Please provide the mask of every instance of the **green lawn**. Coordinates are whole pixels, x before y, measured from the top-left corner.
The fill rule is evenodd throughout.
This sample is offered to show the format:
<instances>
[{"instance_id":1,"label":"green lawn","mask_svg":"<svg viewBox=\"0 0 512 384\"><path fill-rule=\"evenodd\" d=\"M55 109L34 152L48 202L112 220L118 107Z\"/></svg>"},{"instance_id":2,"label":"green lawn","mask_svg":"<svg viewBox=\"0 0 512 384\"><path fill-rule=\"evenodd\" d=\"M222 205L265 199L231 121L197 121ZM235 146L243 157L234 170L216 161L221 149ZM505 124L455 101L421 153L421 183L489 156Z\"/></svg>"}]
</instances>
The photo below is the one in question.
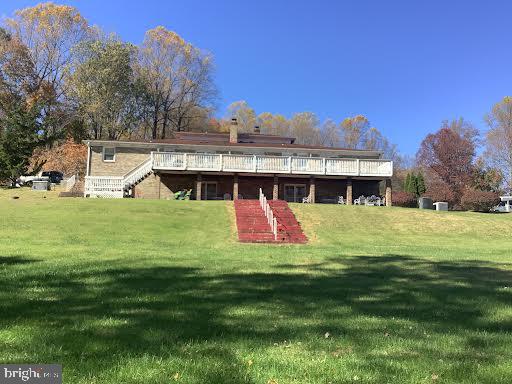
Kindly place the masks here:
<instances>
[{"instance_id":1,"label":"green lawn","mask_svg":"<svg viewBox=\"0 0 512 384\"><path fill-rule=\"evenodd\" d=\"M64 364L65 383L353 383L512 383L512 245L510 234L512 215L430 212L392 208L298 205L293 206L311 241L308 245L282 246L237 244L231 203L220 202L57 199L52 191L46 198L35 192L0 191L0 362L54 362ZM9 198L15 192L22 196L17 201Z\"/></svg>"}]
</instances>

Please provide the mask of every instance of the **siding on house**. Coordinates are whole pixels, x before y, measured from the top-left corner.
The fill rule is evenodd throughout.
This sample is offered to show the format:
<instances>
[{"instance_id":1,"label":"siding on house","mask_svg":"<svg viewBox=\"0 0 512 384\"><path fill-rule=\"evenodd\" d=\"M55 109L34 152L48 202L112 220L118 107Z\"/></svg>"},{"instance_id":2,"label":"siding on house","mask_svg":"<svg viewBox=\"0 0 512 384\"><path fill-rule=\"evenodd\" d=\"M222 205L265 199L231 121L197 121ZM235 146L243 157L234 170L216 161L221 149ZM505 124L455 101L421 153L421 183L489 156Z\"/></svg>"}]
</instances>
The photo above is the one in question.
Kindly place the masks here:
<instances>
[{"instance_id":1,"label":"siding on house","mask_svg":"<svg viewBox=\"0 0 512 384\"><path fill-rule=\"evenodd\" d=\"M156 148L138 148L116 147L115 162L107 162L103 161L103 147L99 146L91 146L90 171L90 176L122 176L129 172L144 161L148 159L151 151L156 151Z\"/></svg>"}]
</instances>

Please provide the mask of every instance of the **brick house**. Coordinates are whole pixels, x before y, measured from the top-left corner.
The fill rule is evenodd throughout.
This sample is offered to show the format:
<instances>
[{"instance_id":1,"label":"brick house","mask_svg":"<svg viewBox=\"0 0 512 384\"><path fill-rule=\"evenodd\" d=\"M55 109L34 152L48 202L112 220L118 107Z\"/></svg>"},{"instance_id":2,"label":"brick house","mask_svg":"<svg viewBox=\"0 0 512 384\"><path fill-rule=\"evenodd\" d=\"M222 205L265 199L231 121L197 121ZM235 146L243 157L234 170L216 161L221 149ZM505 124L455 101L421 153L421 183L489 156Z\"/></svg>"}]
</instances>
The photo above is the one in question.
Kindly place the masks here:
<instances>
[{"instance_id":1,"label":"brick house","mask_svg":"<svg viewBox=\"0 0 512 384\"><path fill-rule=\"evenodd\" d=\"M88 197L128 197L158 199L169 199L175 191L192 190L191 199L203 200L234 199L257 199L260 187L266 196L291 202L302 202L306 196L311 203L336 203L341 195L349 205L358 196L378 195L381 183L385 183L387 204L391 205L391 178L393 171L392 161L382 159L382 154L377 151L356 150L295 144L295 138L261 134L256 127L254 133L238 133L236 121L232 121L229 133L207 133L177 132L173 139L145 141L121 141L87 140L88 152L84 194Z\"/></svg>"}]
</instances>

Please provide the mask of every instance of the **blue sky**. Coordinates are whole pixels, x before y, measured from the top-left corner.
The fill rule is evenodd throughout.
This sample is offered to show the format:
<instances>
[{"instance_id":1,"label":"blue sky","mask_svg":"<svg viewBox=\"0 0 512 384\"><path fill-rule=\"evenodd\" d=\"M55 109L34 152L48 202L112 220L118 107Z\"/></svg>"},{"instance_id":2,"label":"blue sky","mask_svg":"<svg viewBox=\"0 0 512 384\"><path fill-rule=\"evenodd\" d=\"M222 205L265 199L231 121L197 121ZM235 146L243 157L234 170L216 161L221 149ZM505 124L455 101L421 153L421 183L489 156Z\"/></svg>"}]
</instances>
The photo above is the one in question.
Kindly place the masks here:
<instances>
[{"instance_id":1,"label":"blue sky","mask_svg":"<svg viewBox=\"0 0 512 384\"><path fill-rule=\"evenodd\" d=\"M216 59L216 82L220 90L219 115L224 114L226 106L233 101L244 99L259 113L266 111L290 116L295 112L314 111L322 120L329 117L338 122L347 116L363 114L406 154L414 154L425 135L438 129L441 120L463 116L484 131L483 115L504 96L512 94L511 1L504 1L410 0L296 1L236 1L156 0L132 1L80 0L55 2L75 5L89 21L136 44L142 41L145 30L161 25L175 31L195 45L211 52ZM34 4L38 1L11 0L0 2L0 15L9 16L16 9Z\"/></svg>"}]
</instances>

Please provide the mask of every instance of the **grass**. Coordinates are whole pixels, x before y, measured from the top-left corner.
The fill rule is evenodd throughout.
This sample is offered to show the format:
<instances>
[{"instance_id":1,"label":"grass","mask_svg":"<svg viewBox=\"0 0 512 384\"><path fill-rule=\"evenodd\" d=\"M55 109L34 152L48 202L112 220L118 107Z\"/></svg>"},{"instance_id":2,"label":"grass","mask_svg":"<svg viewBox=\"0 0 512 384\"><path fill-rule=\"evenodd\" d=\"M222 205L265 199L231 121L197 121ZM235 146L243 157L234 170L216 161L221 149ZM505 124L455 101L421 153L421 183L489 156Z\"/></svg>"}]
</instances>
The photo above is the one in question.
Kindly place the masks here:
<instances>
[{"instance_id":1,"label":"grass","mask_svg":"<svg viewBox=\"0 0 512 384\"><path fill-rule=\"evenodd\" d=\"M490 215L467 213L442 213L400 209L314 205L292 205L312 241L306 246L239 245L235 240L232 205L221 202L57 199L52 191L46 197L26 190L18 201L8 198L14 191L0 191L0 363L29 362L63 363L65 383L444 383L511 383L512 377L512 261L510 237L511 215Z\"/></svg>"}]
</instances>

